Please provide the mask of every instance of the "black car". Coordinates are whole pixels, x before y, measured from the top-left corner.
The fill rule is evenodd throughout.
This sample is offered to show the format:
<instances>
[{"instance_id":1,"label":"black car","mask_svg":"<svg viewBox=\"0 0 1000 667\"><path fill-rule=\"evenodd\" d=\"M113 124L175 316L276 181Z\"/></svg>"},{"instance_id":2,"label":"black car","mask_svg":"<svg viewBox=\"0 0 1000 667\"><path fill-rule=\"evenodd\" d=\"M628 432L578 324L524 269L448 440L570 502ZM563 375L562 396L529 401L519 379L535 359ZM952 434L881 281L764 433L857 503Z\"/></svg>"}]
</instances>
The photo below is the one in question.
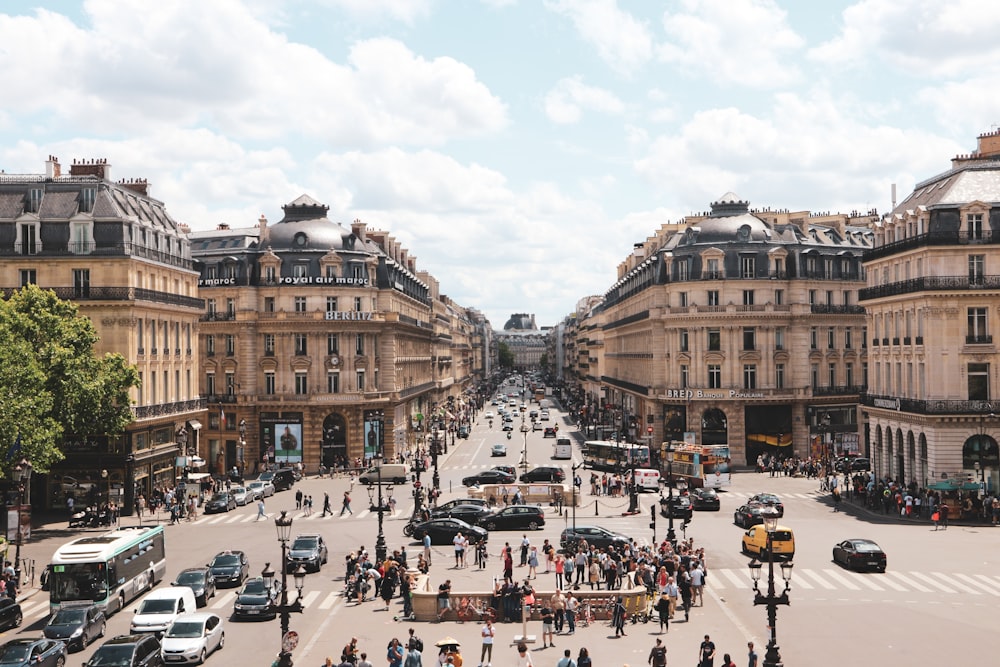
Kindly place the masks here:
<instances>
[{"instance_id":1,"label":"black car","mask_svg":"<svg viewBox=\"0 0 1000 667\"><path fill-rule=\"evenodd\" d=\"M536 506L524 505L512 505L487 515L480 520L480 524L488 530L534 530L539 529L545 525L545 518L542 509Z\"/></svg>"},{"instance_id":2,"label":"black car","mask_svg":"<svg viewBox=\"0 0 1000 667\"><path fill-rule=\"evenodd\" d=\"M448 511L460 505L474 505L486 508L488 504L485 499L477 498L470 498L458 498L439 505L432 511L432 515L436 514L437 512Z\"/></svg>"},{"instance_id":3,"label":"black car","mask_svg":"<svg viewBox=\"0 0 1000 667\"><path fill-rule=\"evenodd\" d=\"M853 570L870 569L885 572L887 565L887 556L878 544L871 540L855 538L842 541L833 547L832 556L834 562L842 564L847 568Z\"/></svg>"},{"instance_id":4,"label":"black car","mask_svg":"<svg viewBox=\"0 0 1000 667\"><path fill-rule=\"evenodd\" d=\"M311 571L319 572L324 564L328 561L328 548L322 536L315 533L298 535L293 541L287 555L287 567L289 572L294 572L301 564L306 572Z\"/></svg>"},{"instance_id":5,"label":"black car","mask_svg":"<svg viewBox=\"0 0 1000 667\"><path fill-rule=\"evenodd\" d=\"M218 553L207 566L215 580L217 586L229 585L238 586L249 576L249 562L245 552L237 550L231 550Z\"/></svg>"},{"instance_id":6,"label":"black car","mask_svg":"<svg viewBox=\"0 0 1000 667\"><path fill-rule=\"evenodd\" d=\"M543 437L545 438L552 437L556 437L557 433L556 428L552 427L545 427L543 431Z\"/></svg>"},{"instance_id":7,"label":"black car","mask_svg":"<svg viewBox=\"0 0 1000 667\"><path fill-rule=\"evenodd\" d=\"M50 618L43 630L44 637L63 641L70 650L82 650L96 638L104 636L106 629L106 619L103 610L99 607L88 602L77 604L70 603L62 605Z\"/></svg>"},{"instance_id":8,"label":"black car","mask_svg":"<svg viewBox=\"0 0 1000 667\"><path fill-rule=\"evenodd\" d=\"M0 665L7 667L64 667L67 657L67 651L66 644L62 641L45 638L35 639L26 638L22 639L15 639L0 646Z\"/></svg>"},{"instance_id":9,"label":"black car","mask_svg":"<svg viewBox=\"0 0 1000 667\"><path fill-rule=\"evenodd\" d=\"M567 528L561 532L560 544L563 549L568 549L577 545L582 541L586 541L588 546L600 549L605 549L610 546L620 547L632 540L628 536L610 531L600 526L582 525L577 525L576 528Z\"/></svg>"},{"instance_id":10,"label":"black car","mask_svg":"<svg viewBox=\"0 0 1000 667\"><path fill-rule=\"evenodd\" d=\"M690 493L694 510L717 511L721 509L720 499L716 490L712 488L695 488Z\"/></svg>"},{"instance_id":11,"label":"black car","mask_svg":"<svg viewBox=\"0 0 1000 667\"><path fill-rule=\"evenodd\" d=\"M660 502L660 514L664 517L673 517L674 519L689 520L693 517L693 504L689 495L683 494L673 494L672 503L669 497L661 497Z\"/></svg>"},{"instance_id":12,"label":"black car","mask_svg":"<svg viewBox=\"0 0 1000 667\"><path fill-rule=\"evenodd\" d=\"M507 421L505 420L503 424L502 429L504 431L513 431L514 429L513 425L511 421Z\"/></svg>"},{"instance_id":13,"label":"black car","mask_svg":"<svg viewBox=\"0 0 1000 667\"><path fill-rule=\"evenodd\" d=\"M481 505L459 504L446 509L438 508L431 510L431 518L456 518L472 525L477 525L482 518L491 514L491 510L486 507Z\"/></svg>"},{"instance_id":14,"label":"black car","mask_svg":"<svg viewBox=\"0 0 1000 667\"><path fill-rule=\"evenodd\" d=\"M766 506L755 504L745 504L736 510L734 514L734 523L742 528L746 528L763 523L763 517L762 513Z\"/></svg>"},{"instance_id":15,"label":"black car","mask_svg":"<svg viewBox=\"0 0 1000 667\"><path fill-rule=\"evenodd\" d=\"M461 520L453 518L433 518L428 521L420 523L413 527L413 536L421 540L425 531L430 537L432 544L441 545L452 545L455 536L460 532L469 540L470 545L478 543L487 539L488 533L485 529L478 526L473 526Z\"/></svg>"},{"instance_id":16,"label":"black car","mask_svg":"<svg viewBox=\"0 0 1000 667\"><path fill-rule=\"evenodd\" d=\"M238 594L234 603L233 617L239 619L253 618L272 619L276 617L278 602L278 592L279 586L268 587L263 578L257 577L247 581Z\"/></svg>"},{"instance_id":17,"label":"black car","mask_svg":"<svg viewBox=\"0 0 1000 667\"><path fill-rule=\"evenodd\" d=\"M515 482L515 477L507 473L497 470L487 470L477 474L463 478L462 483L465 486L472 486L484 484L510 484Z\"/></svg>"},{"instance_id":18,"label":"black car","mask_svg":"<svg viewBox=\"0 0 1000 667\"><path fill-rule=\"evenodd\" d=\"M23 616L20 605L13 600L5 596L0 598L0 626L4 629L19 627L23 620Z\"/></svg>"},{"instance_id":19,"label":"black car","mask_svg":"<svg viewBox=\"0 0 1000 667\"><path fill-rule=\"evenodd\" d=\"M564 481L566 477L564 470L561 468L553 466L540 466L522 474L519 478L521 482L531 483L546 482L555 483Z\"/></svg>"},{"instance_id":20,"label":"black car","mask_svg":"<svg viewBox=\"0 0 1000 667\"><path fill-rule=\"evenodd\" d=\"M856 472L871 471L871 462L869 458L861 457L857 457L852 460L850 464L850 470Z\"/></svg>"},{"instance_id":21,"label":"black car","mask_svg":"<svg viewBox=\"0 0 1000 667\"><path fill-rule=\"evenodd\" d=\"M237 504L234 496L227 492L221 492L213 495L211 499L204 505L204 513L207 514L225 512L236 509Z\"/></svg>"},{"instance_id":22,"label":"black car","mask_svg":"<svg viewBox=\"0 0 1000 667\"><path fill-rule=\"evenodd\" d=\"M747 500L748 504L755 504L774 508L777 512L779 518L783 517L784 511L783 503L777 495L770 493L758 493Z\"/></svg>"},{"instance_id":23,"label":"black car","mask_svg":"<svg viewBox=\"0 0 1000 667\"><path fill-rule=\"evenodd\" d=\"M185 569L179 573L171 585L176 586L185 586L192 589L194 593L197 606L202 607L206 606L207 600L215 596L216 592L216 586L215 579L209 567L198 567Z\"/></svg>"},{"instance_id":24,"label":"black car","mask_svg":"<svg viewBox=\"0 0 1000 667\"><path fill-rule=\"evenodd\" d=\"M105 667L122 665L132 667L164 667L161 655L159 642L153 634L140 634L138 635L120 635L106 641L96 650L88 661L84 663L84 667Z\"/></svg>"}]
</instances>

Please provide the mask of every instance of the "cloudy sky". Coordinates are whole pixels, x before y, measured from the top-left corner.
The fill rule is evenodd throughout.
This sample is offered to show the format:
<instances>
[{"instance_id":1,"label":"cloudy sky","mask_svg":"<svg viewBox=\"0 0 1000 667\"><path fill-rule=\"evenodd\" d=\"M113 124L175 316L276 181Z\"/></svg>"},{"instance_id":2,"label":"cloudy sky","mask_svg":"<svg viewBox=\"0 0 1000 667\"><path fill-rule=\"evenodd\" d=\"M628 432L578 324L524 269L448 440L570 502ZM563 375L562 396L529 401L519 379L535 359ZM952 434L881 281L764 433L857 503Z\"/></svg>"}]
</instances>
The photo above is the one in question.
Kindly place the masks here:
<instances>
[{"instance_id":1,"label":"cloudy sky","mask_svg":"<svg viewBox=\"0 0 1000 667\"><path fill-rule=\"evenodd\" d=\"M553 325L572 312L579 298L608 290L624 257L662 224L699 211L730 189L759 207L837 211L889 209L891 183L903 198L915 182L946 169L952 156L975 148L975 136L1000 124L1000 3L981 0L669 0L169 0L3 1L0 17L0 170L38 174L51 153L67 166L74 158L107 158L115 178L144 177L175 218L197 229L252 225L261 213L277 222L282 205L305 193L330 206L330 218L348 225L354 218L394 234L457 303L483 310L498 329L512 312L534 312L539 325Z\"/></svg>"}]
</instances>

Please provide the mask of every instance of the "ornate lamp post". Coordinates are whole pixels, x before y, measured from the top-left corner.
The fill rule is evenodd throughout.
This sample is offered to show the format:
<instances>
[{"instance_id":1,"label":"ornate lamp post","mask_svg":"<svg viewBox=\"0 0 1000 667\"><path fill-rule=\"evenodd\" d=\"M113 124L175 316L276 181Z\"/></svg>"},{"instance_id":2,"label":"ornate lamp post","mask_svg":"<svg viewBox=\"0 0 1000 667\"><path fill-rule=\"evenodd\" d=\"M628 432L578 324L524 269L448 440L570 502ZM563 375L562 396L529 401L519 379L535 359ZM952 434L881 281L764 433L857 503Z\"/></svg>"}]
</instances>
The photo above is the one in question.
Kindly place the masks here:
<instances>
[{"instance_id":1,"label":"ornate lamp post","mask_svg":"<svg viewBox=\"0 0 1000 667\"><path fill-rule=\"evenodd\" d=\"M302 613L301 599L305 576L305 569L300 565L293 574L295 587L298 593L297 597L292 603L288 603L287 574L287 543L291 536L292 519L284 509L274 521L281 546L281 579L280 602L276 610L280 617L280 624L282 640L278 660L279 667L293 667L293 662L291 653L297 644L298 634L289 630L291 612ZM266 587L270 590L274 586L275 572L270 568L270 563L266 563L262 575Z\"/></svg>"},{"instance_id":2,"label":"ornate lamp post","mask_svg":"<svg viewBox=\"0 0 1000 667\"><path fill-rule=\"evenodd\" d=\"M15 574L15 580L20 587L21 579L20 572L21 556L21 547L23 542L24 532L21 520L21 515L25 496L30 494L26 493L29 488L32 465L27 458L22 457L13 470L13 479L17 484L18 498L17 515L15 560L14 564Z\"/></svg>"},{"instance_id":3,"label":"ornate lamp post","mask_svg":"<svg viewBox=\"0 0 1000 667\"><path fill-rule=\"evenodd\" d=\"M668 529L666 538L671 545L676 547L676 536L674 528L673 505L672 503L674 483L672 477L672 464L674 457L673 443L669 441L666 444L667 472L668 502L669 511L668 514Z\"/></svg>"},{"instance_id":4,"label":"ornate lamp post","mask_svg":"<svg viewBox=\"0 0 1000 667\"><path fill-rule=\"evenodd\" d=\"M521 461L522 471L526 473L528 469L527 444L527 436L531 427L525 422L523 412L522 414L522 422L520 428L523 438L523 445Z\"/></svg>"},{"instance_id":5,"label":"ornate lamp post","mask_svg":"<svg viewBox=\"0 0 1000 667\"><path fill-rule=\"evenodd\" d=\"M440 442L436 434L432 436L431 445L431 450L432 464L434 469L432 479L432 486L435 490L440 489L440 483L438 465L438 457L440 453Z\"/></svg>"},{"instance_id":6,"label":"ornate lamp post","mask_svg":"<svg viewBox=\"0 0 1000 667\"><path fill-rule=\"evenodd\" d=\"M762 513L765 529L767 533L768 571L768 587L766 595L761 593L758 586L761 575L762 564L754 558L749 565L755 593L754 605L766 605L769 635L766 654L763 663L763 667L782 667L782 663L779 648L776 642L776 625L777 605L790 605L788 593L790 588L793 564L789 561L783 561L780 566L785 585L784 590L780 595L776 594L774 572L773 538L777 525L778 518L777 511L772 508L768 508Z\"/></svg>"},{"instance_id":7,"label":"ornate lamp post","mask_svg":"<svg viewBox=\"0 0 1000 667\"><path fill-rule=\"evenodd\" d=\"M385 502L383 499L382 488L381 467L378 467L378 475L376 485L369 485L366 489L368 493L370 502L370 510L377 512L378 522L378 531L376 541L376 559L378 563L383 563L387 557L387 548L383 528L383 523L385 508ZM393 494L393 485L389 484L386 490L388 498L391 498ZM376 494L376 490L373 486L377 487L377 507L375 506Z\"/></svg>"}]
</instances>

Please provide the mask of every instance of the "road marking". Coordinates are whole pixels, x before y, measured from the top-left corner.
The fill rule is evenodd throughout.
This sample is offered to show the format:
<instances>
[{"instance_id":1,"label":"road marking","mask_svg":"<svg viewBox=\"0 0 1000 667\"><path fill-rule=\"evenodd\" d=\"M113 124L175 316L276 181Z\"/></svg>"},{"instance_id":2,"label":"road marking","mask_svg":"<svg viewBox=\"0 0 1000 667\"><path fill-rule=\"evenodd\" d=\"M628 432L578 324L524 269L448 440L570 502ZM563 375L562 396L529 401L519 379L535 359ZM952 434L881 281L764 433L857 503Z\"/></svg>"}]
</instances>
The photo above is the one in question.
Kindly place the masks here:
<instances>
[{"instance_id":1,"label":"road marking","mask_svg":"<svg viewBox=\"0 0 1000 667\"><path fill-rule=\"evenodd\" d=\"M843 571L842 575L865 586L871 590L878 591L883 591L884 589L875 583L872 576L867 576L867 575L851 571Z\"/></svg>"},{"instance_id":2,"label":"road marking","mask_svg":"<svg viewBox=\"0 0 1000 667\"><path fill-rule=\"evenodd\" d=\"M228 591L222 595L217 594L218 599L211 605L211 609L220 609L230 605L235 602L237 594L235 591Z\"/></svg>"},{"instance_id":3,"label":"road marking","mask_svg":"<svg viewBox=\"0 0 1000 667\"><path fill-rule=\"evenodd\" d=\"M309 607L315 600L320 594L320 591L311 591L302 597L301 603L303 607Z\"/></svg>"},{"instance_id":4,"label":"road marking","mask_svg":"<svg viewBox=\"0 0 1000 667\"><path fill-rule=\"evenodd\" d=\"M978 579L992 586L997 586L997 584L991 579L985 575L980 574L978 575L974 575L976 579Z\"/></svg>"},{"instance_id":5,"label":"road marking","mask_svg":"<svg viewBox=\"0 0 1000 667\"><path fill-rule=\"evenodd\" d=\"M886 575L884 575L879 578L880 583L889 587L898 592L910 592L906 588L897 583Z\"/></svg>"},{"instance_id":6,"label":"road marking","mask_svg":"<svg viewBox=\"0 0 1000 667\"><path fill-rule=\"evenodd\" d=\"M836 587L831 584L821 577L820 578L819 574L811 570L803 570L802 573L803 575L807 575L817 582L822 587L827 590L835 590Z\"/></svg>"},{"instance_id":7,"label":"road marking","mask_svg":"<svg viewBox=\"0 0 1000 667\"><path fill-rule=\"evenodd\" d=\"M977 586L993 596L1000 596L1000 592L984 583L976 580L969 575L962 573L955 573L953 577L966 582L973 586Z\"/></svg>"},{"instance_id":8,"label":"road marking","mask_svg":"<svg viewBox=\"0 0 1000 667\"><path fill-rule=\"evenodd\" d=\"M861 589L859 587L836 571L831 569L826 569L822 572L832 579L850 590L856 591Z\"/></svg>"},{"instance_id":9,"label":"road marking","mask_svg":"<svg viewBox=\"0 0 1000 667\"><path fill-rule=\"evenodd\" d=\"M331 592L326 597L319 605L318 608L322 610L327 610L333 607L341 597L341 593Z\"/></svg>"},{"instance_id":10,"label":"road marking","mask_svg":"<svg viewBox=\"0 0 1000 667\"><path fill-rule=\"evenodd\" d=\"M894 577L902 581L910 587L922 592L929 593L933 591L903 574L897 571L887 571L887 576Z\"/></svg>"},{"instance_id":11,"label":"road marking","mask_svg":"<svg viewBox=\"0 0 1000 667\"><path fill-rule=\"evenodd\" d=\"M738 577L735 572L729 569L724 569L720 572L737 588L749 588L750 584L745 577ZM713 577L713 581L718 578Z\"/></svg>"},{"instance_id":12,"label":"road marking","mask_svg":"<svg viewBox=\"0 0 1000 667\"><path fill-rule=\"evenodd\" d=\"M954 586L967 593L974 595L981 595L981 592L955 580L955 576L949 577L949 576L939 572L934 572L930 574L940 579L949 581L950 585Z\"/></svg>"},{"instance_id":13,"label":"road marking","mask_svg":"<svg viewBox=\"0 0 1000 667\"><path fill-rule=\"evenodd\" d=\"M942 592L954 594L956 591L921 572L911 572L911 576L915 577L941 590Z\"/></svg>"}]
</instances>

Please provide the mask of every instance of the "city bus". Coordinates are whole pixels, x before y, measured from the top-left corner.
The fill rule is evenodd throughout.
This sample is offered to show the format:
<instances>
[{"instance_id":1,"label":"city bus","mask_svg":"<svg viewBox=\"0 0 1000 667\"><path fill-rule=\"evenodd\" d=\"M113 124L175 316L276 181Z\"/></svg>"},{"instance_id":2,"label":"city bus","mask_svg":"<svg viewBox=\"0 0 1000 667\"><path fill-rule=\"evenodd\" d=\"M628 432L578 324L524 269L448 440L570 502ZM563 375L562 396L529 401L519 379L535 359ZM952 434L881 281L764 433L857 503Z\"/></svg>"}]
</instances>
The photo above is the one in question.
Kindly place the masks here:
<instances>
[{"instance_id":1,"label":"city bus","mask_svg":"<svg viewBox=\"0 0 1000 667\"><path fill-rule=\"evenodd\" d=\"M609 470L627 470L634 466L638 468L650 468L650 453L648 445L609 441L587 441L584 443L583 454L584 466L592 469Z\"/></svg>"},{"instance_id":2,"label":"city bus","mask_svg":"<svg viewBox=\"0 0 1000 667\"><path fill-rule=\"evenodd\" d=\"M100 606L108 616L117 611L162 580L166 572L164 529L162 525L122 528L103 534L78 538L59 547L53 556L49 568L49 581L50 611L55 612L64 602L87 601Z\"/></svg>"},{"instance_id":3,"label":"city bus","mask_svg":"<svg viewBox=\"0 0 1000 667\"><path fill-rule=\"evenodd\" d=\"M676 441L672 443L673 461L669 467L673 480L684 480L690 488L700 487L717 488L729 486L731 482L730 459L730 450L728 445L694 445ZM661 454L661 472L667 473L667 443L663 443Z\"/></svg>"}]
</instances>

